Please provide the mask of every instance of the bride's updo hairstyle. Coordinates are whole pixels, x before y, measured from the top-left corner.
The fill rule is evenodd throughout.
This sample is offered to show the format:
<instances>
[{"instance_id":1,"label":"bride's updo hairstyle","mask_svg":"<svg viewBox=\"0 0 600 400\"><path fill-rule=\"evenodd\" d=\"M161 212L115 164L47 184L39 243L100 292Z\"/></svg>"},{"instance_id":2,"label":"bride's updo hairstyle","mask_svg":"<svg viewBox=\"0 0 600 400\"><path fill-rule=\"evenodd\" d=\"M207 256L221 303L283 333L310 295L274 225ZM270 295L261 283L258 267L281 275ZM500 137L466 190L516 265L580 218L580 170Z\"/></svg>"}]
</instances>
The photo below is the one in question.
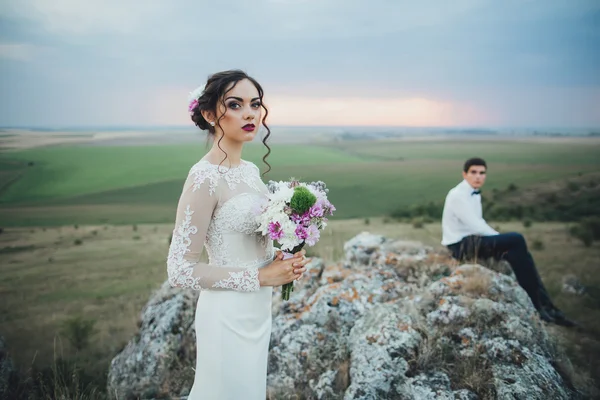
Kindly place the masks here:
<instances>
[{"instance_id":1,"label":"bride's updo hairstyle","mask_svg":"<svg viewBox=\"0 0 600 400\"><path fill-rule=\"evenodd\" d=\"M262 124L266 131L262 141L267 150L267 152L263 158L263 162L267 165L267 170L261 175L264 175L271 170L271 166L266 160L272 151L266 142L271 133L269 128L266 122L268 114L268 110L263 103L263 97L264 93L262 87L256 80L240 70L228 70L226 71L218 72L210 76L205 84L204 88L200 87L190 94L189 110L192 120L196 126L202 130L208 131L210 135L214 137L216 130L202 115L202 111L207 111L212 112L216 117L218 104L221 104L226 111L227 109L224 100L228 92L232 90L239 81L246 79L250 81L256 88L259 94L261 106L264 110L264 115L262 119ZM220 143L223 137L222 135L218 141L217 145L225 155L225 159L221 163L227 159L227 153L221 148ZM218 118L215 124L221 128L220 121L227 111Z\"/></svg>"}]
</instances>

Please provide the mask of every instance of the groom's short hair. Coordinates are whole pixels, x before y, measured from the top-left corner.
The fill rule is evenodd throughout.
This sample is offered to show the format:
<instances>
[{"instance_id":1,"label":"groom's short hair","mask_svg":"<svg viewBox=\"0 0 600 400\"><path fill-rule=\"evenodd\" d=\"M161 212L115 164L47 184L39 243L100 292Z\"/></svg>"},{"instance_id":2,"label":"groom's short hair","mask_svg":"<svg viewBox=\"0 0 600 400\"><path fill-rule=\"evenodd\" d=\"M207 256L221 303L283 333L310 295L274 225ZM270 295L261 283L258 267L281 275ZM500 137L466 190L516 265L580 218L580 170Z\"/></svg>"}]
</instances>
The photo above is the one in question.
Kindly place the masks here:
<instances>
[{"instance_id":1,"label":"groom's short hair","mask_svg":"<svg viewBox=\"0 0 600 400\"><path fill-rule=\"evenodd\" d=\"M469 171L470 167L475 166L484 166L487 170L487 165L485 161L481 158L471 158L467 160L464 164L463 170L465 173Z\"/></svg>"}]
</instances>

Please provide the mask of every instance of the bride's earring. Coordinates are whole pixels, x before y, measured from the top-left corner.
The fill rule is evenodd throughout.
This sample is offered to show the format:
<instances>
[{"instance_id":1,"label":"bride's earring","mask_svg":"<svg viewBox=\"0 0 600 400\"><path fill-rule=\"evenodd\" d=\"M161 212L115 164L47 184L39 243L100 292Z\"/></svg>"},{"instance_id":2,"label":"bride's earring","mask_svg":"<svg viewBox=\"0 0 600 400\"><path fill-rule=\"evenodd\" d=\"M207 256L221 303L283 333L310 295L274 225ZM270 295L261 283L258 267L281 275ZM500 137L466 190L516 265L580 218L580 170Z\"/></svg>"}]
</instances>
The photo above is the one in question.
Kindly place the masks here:
<instances>
[{"instance_id":1,"label":"bride's earring","mask_svg":"<svg viewBox=\"0 0 600 400\"><path fill-rule=\"evenodd\" d=\"M209 124L214 127L215 126L215 122L211 121Z\"/></svg>"}]
</instances>

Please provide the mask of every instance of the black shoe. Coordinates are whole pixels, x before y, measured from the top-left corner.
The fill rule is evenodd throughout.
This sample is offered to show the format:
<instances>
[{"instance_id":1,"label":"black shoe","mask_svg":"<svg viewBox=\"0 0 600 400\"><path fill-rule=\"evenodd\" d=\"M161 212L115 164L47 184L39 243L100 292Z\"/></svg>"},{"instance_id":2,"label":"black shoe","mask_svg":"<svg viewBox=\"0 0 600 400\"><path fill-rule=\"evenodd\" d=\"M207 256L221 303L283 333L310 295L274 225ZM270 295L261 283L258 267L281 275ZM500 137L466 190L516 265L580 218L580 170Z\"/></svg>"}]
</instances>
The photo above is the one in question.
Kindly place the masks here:
<instances>
[{"instance_id":1,"label":"black shoe","mask_svg":"<svg viewBox=\"0 0 600 400\"><path fill-rule=\"evenodd\" d=\"M548 310L553 319L555 324L567 327L573 327L577 326L577 323L569 319L558 309L554 308L555 309Z\"/></svg>"},{"instance_id":2,"label":"black shoe","mask_svg":"<svg viewBox=\"0 0 600 400\"><path fill-rule=\"evenodd\" d=\"M556 322L554 317L548 312L550 311L544 308L540 308L539 310L538 308L538 312L541 320L551 323L552 323Z\"/></svg>"}]
</instances>

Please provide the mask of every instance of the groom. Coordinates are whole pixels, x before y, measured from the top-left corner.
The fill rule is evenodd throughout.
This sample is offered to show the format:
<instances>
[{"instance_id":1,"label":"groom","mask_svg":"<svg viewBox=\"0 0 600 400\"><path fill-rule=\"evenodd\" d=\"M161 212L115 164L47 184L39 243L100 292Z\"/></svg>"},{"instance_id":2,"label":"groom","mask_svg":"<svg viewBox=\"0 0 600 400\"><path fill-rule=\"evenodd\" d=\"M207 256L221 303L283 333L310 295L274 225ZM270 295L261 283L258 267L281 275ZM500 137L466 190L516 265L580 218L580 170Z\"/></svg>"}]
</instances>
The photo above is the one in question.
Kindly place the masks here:
<instances>
[{"instance_id":1,"label":"groom","mask_svg":"<svg viewBox=\"0 0 600 400\"><path fill-rule=\"evenodd\" d=\"M482 211L480 189L485 182L487 166L485 161L480 158L473 158L466 161L463 168L463 181L449 191L445 201L442 218L443 244L449 248L454 258L461 260L465 258L485 258L504 259L509 262L519 283L526 291L543 320L565 326L571 327L576 324L568 319L564 315L551 301L542 282L523 236L518 233L505 233L501 234L489 226L482 217Z\"/></svg>"}]
</instances>

